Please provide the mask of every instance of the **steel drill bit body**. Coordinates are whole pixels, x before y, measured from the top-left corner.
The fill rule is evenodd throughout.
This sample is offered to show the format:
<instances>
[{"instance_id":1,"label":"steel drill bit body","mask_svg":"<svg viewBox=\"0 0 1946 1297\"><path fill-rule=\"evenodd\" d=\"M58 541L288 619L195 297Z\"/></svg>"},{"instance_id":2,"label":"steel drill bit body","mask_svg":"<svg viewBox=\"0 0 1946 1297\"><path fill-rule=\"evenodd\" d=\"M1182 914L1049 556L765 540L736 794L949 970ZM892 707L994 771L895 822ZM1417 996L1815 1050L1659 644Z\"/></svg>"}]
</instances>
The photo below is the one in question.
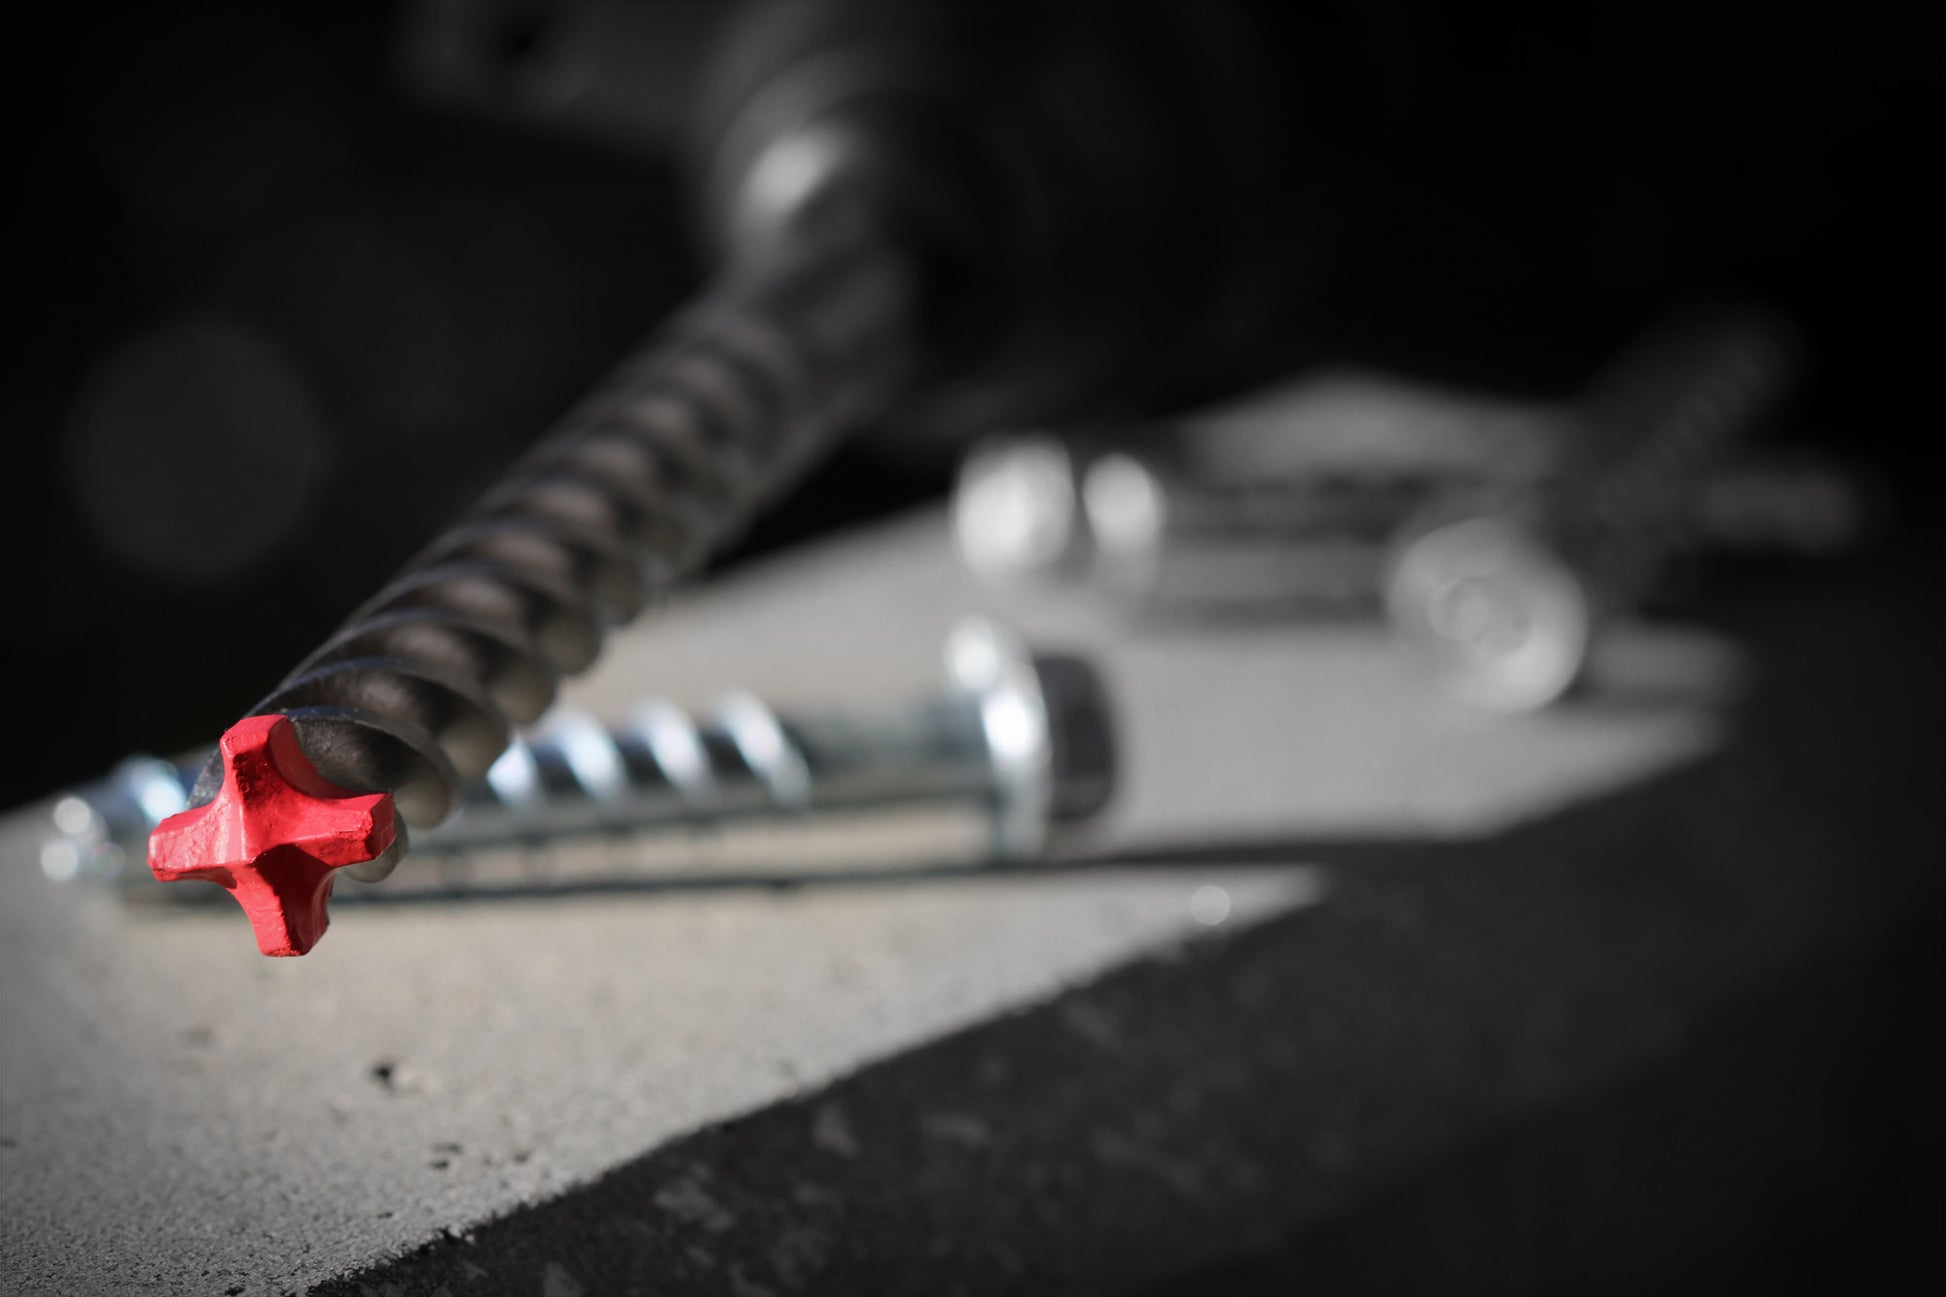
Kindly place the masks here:
<instances>
[{"instance_id":1,"label":"steel drill bit body","mask_svg":"<svg viewBox=\"0 0 1946 1297\"><path fill-rule=\"evenodd\" d=\"M1249 122L1287 120L1286 72L1249 23L1183 6L1144 7L1127 33L1105 29L1084 7L1046 12L989 6L778 3L731 24L696 98L686 160L706 230L733 273L571 415L470 517L438 539L252 710L287 718L296 740L276 753L314 766L285 773L298 785L389 794L404 825L438 824L506 746L510 726L539 715L559 676L590 664L602 636L732 535L845 425L863 423L895 400L909 436L952 440L989 426L1187 392L1263 323L1262 275L1285 269L1269 242L1263 171L1227 145ZM158 826L149 857L167 873L195 843L274 844L258 821L282 812L232 769L208 769L195 792L224 831L175 819ZM360 875L383 875L403 849L404 835Z\"/></svg>"},{"instance_id":2,"label":"steel drill bit body","mask_svg":"<svg viewBox=\"0 0 1946 1297\"><path fill-rule=\"evenodd\" d=\"M439 536L248 713L286 716L317 775L348 792L389 793L406 825L435 826L456 810L465 785L481 777L508 746L515 726L535 720L553 699L560 678L591 665L606 631L627 621L742 529L756 510L796 481L846 424L868 417L893 394L901 375L910 295L905 263L889 243L833 234L782 248L759 266L738 268L620 365L457 524ZM224 785L224 765L213 758L190 796L191 813L213 801ZM355 871L363 878L383 877L404 855L403 832L393 847ZM170 850L159 830L150 860Z\"/></svg>"}]
</instances>

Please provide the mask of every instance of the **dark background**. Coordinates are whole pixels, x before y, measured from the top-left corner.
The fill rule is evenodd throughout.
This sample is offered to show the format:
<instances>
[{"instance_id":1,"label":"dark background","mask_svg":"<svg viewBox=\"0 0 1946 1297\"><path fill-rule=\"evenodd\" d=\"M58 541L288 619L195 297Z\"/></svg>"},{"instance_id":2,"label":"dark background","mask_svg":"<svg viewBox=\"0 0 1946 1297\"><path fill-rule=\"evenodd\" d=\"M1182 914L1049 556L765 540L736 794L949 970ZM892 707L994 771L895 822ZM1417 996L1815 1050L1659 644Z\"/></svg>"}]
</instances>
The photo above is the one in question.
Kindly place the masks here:
<instances>
[{"instance_id":1,"label":"dark background","mask_svg":"<svg viewBox=\"0 0 1946 1297\"><path fill-rule=\"evenodd\" d=\"M14 118L27 228L16 237L15 332L4 399L12 463L7 479L4 645L8 677L32 716L0 761L0 805L97 773L127 750L169 752L207 742L491 481L508 460L698 281L702 262L685 221L670 160L432 105L400 89L398 11L377 5L134 11L90 18L45 16L37 94ZM943 470L918 475L848 455L747 543L752 551L939 488ZM673 6L672 42L694 55L711 17L697 6ZM522 49L520 28L509 27L510 59Z\"/></svg>"},{"instance_id":2,"label":"dark background","mask_svg":"<svg viewBox=\"0 0 1946 1297\"><path fill-rule=\"evenodd\" d=\"M490 5L505 95L429 93L401 28L425 9L350 5L36 14L15 46L13 340L8 348L4 654L18 719L0 762L0 805L97 773L127 750L171 752L207 742L467 502L588 383L700 280L703 264L671 148L716 10L659 5L637 131L563 128L546 107L547 7ZM1539 122L1540 157L1679 143L1683 166L1637 168L1629 189L1591 201L1658 234L1587 284L1589 310L1552 328L1500 318L1441 228L1438 164L1466 165L1450 148L1367 170L1395 185L1396 226L1363 224L1346 259L1371 287L1305 319L1307 354L1367 360L1453 379L1557 391L1578 381L1630 312L1600 305L1698 283L1756 290L1804 327L1814 366L1793 434L1849 453L1892 482L1896 524L1880 545L1912 551L1934 539L1924 452L1942 416L1936 357L1938 203L1924 182L1941 161L1940 22L1923 9L1748 15L1651 6L1539 28L1532 54L1501 60L1532 78L1470 77L1465 59L1445 70L1409 6L1362 6L1339 25L1389 52L1390 75L1463 84L1479 123ZM949 463L885 452L882 443L844 450L724 564L943 491ZM1589 113L1572 50L1610 43L1643 52L1639 99ZM1474 26L1481 47L1503 43L1526 30L1500 14ZM1707 119L1669 108L1676 102L1712 105Z\"/></svg>"}]
</instances>

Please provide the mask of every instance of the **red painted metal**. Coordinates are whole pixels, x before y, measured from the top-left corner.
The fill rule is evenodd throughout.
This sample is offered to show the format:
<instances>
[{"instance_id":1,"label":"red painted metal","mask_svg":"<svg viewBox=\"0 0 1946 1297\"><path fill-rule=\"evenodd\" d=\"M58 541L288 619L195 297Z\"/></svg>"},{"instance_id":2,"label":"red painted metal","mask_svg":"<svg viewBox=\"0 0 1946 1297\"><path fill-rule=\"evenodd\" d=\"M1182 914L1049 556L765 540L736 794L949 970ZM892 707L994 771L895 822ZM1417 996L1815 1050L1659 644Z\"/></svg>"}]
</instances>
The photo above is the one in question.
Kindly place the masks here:
<instances>
[{"instance_id":1,"label":"red painted metal","mask_svg":"<svg viewBox=\"0 0 1946 1297\"><path fill-rule=\"evenodd\" d=\"M301 750L290 721L279 714L246 718L229 729L218 743L224 770L222 789L214 800L166 819L150 835L149 866L158 880L204 879L220 883L239 902L251 922L261 953L271 956L301 956L314 946L328 925L327 903L336 869L374 858L392 845L398 832L390 793L352 794L326 781Z\"/></svg>"}]
</instances>

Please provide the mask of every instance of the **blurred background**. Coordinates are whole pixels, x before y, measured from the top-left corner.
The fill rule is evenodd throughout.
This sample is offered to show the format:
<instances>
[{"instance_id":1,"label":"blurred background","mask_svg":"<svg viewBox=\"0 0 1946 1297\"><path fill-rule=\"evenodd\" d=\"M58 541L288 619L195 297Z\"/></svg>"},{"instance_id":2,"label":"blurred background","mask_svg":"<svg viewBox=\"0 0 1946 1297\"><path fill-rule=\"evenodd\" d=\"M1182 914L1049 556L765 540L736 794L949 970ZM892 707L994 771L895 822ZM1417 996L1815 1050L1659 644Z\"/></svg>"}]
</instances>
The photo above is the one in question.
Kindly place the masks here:
<instances>
[{"instance_id":1,"label":"blurred background","mask_svg":"<svg viewBox=\"0 0 1946 1297\"><path fill-rule=\"evenodd\" d=\"M0 801L12 804L99 771L123 751L174 751L207 741L458 511L704 274L706 236L683 166L685 136L721 5L416 4L81 14L44 6L32 19L33 75L16 82L15 341L9 348L5 656L20 695L51 718L0 755ZM1119 417L1183 408L1332 362L1529 399L1569 395L1661 312L1698 294L1738 293L1781 315L1804 336L1805 380L1781 436L1834 449L1896 487L1888 547L1911 552L1928 538L1930 482L1921 465L1942 411L1928 320L1936 309L1938 201L1920 180L1940 151L1937 16L1892 6L1876 13L1736 15L1663 4L1605 13L1435 15L1403 4L1305 6L1281 54L1304 103L1297 127L1245 160L1303 198L1281 233L1298 269L1259 277L1272 301L1249 345L1175 390L1102 403ZM846 445L720 564L944 494L954 458L892 426Z\"/></svg>"}]
</instances>

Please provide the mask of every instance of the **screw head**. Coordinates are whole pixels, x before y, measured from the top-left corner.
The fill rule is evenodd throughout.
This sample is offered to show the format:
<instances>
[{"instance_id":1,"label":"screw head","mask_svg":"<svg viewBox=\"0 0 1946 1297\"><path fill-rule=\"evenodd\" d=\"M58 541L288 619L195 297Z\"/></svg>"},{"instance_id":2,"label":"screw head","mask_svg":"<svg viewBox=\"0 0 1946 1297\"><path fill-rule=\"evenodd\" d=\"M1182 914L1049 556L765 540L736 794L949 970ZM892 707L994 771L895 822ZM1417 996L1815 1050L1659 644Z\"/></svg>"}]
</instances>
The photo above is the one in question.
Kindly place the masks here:
<instances>
[{"instance_id":1,"label":"screw head","mask_svg":"<svg viewBox=\"0 0 1946 1297\"><path fill-rule=\"evenodd\" d=\"M1053 821L1078 819L1092 814L1108 801L1114 781L1115 747L1108 719L1110 708L1099 678L1084 660L1063 655L1031 654L1016 636L990 622L975 618L959 623L949 637L946 654L950 688L976 703L994 783L996 855L1006 861L1033 859L1043 850Z\"/></svg>"},{"instance_id":2,"label":"screw head","mask_svg":"<svg viewBox=\"0 0 1946 1297\"><path fill-rule=\"evenodd\" d=\"M964 564L979 580L999 586L1057 580L1078 572L1088 551L1087 523L1078 494L1078 470L1070 450L1052 436L1034 435L978 448L961 464L950 510L954 541Z\"/></svg>"},{"instance_id":3,"label":"screw head","mask_svg":"<svg viewBox=\"0 0 1946 1297\"><path fill-rule=\"evenodd\" d=\"M1429 529L1404 545L1387 581L1386 602L1393 625L1432 662L1439 679L1450 692L1477 706L1501 712L1527 712L1544 708L1564 696L1580 677L1589 652L1594 614L1592 598L1581 577L1537 538L1510 518L1489 515L1464 519Z\"/></svg>"}]
</instances>

